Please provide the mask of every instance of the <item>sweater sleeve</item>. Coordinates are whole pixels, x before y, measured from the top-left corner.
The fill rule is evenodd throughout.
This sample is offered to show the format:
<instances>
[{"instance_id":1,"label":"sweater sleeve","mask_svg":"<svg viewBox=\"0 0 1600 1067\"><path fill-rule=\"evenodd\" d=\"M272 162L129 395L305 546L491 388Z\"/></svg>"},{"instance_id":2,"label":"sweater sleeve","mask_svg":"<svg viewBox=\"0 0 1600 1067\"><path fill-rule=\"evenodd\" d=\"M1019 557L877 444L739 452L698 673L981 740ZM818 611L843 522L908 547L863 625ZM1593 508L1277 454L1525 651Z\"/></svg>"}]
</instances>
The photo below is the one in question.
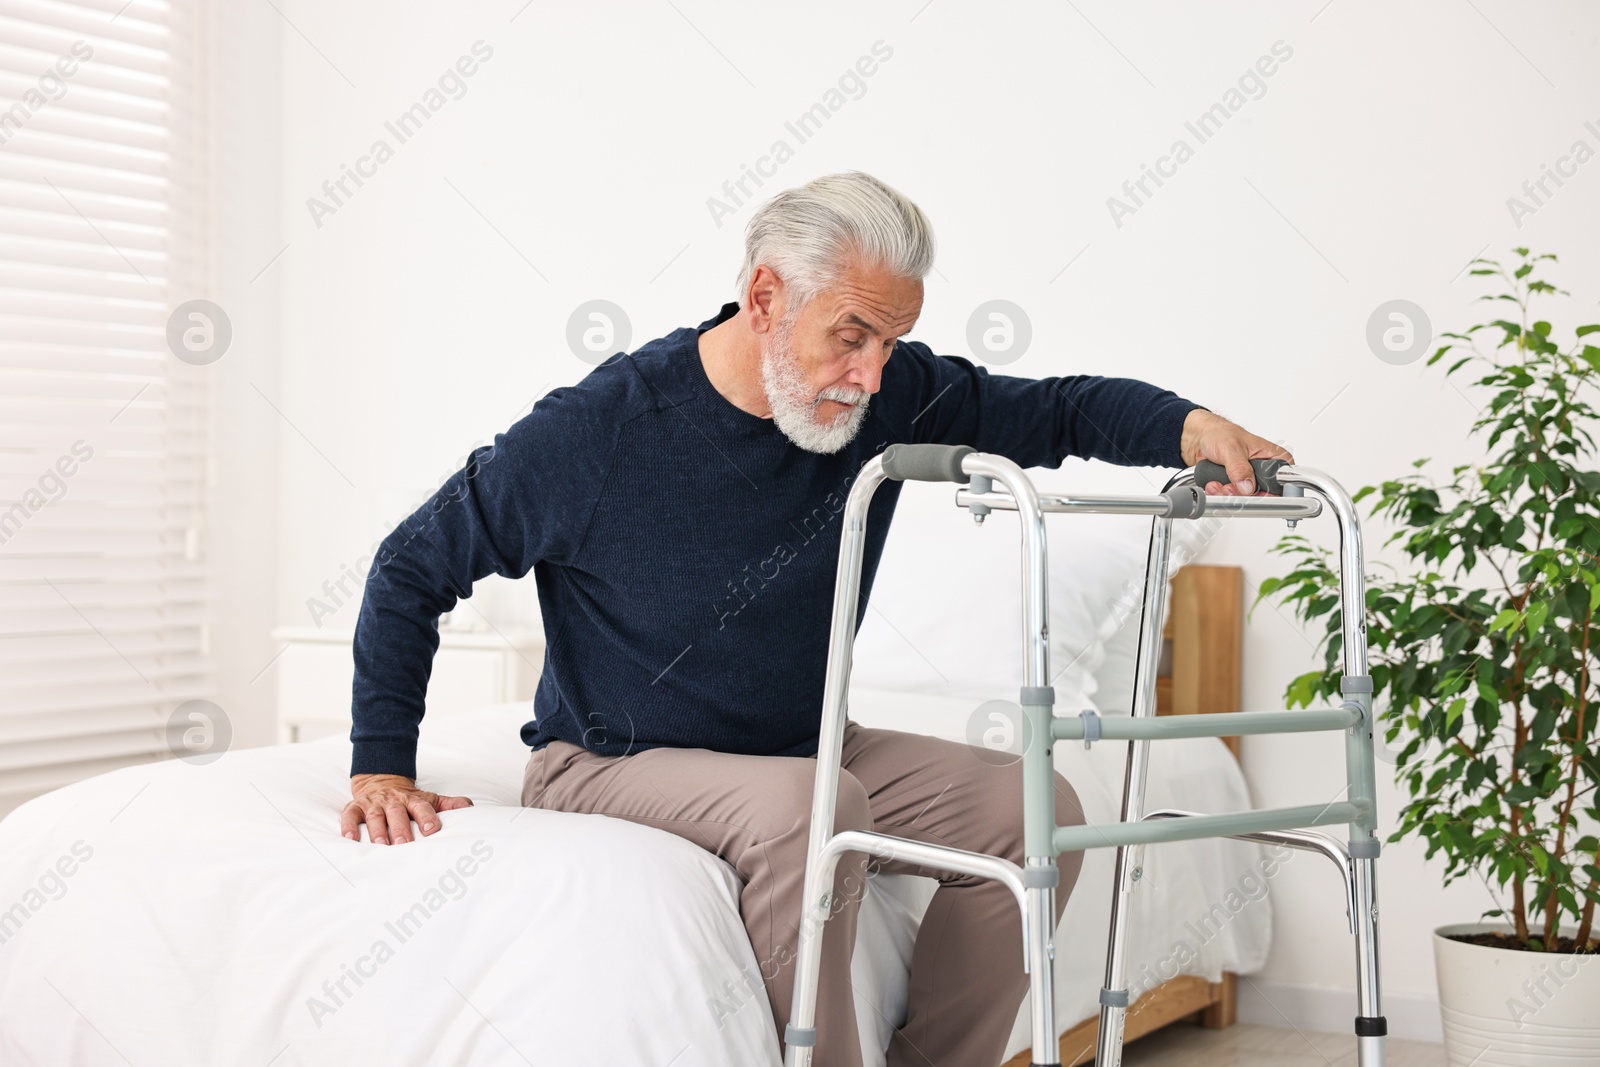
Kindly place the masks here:
<instances>
[{"instance_id":1,"label":"sweater sleeve","mask_svg":"<svg viewBox=\"0 0 1600 1067\"><path fill-rule=\"evenodd\" d=\"M967 445L1004 456L1024 467L1057 467L1068 456L1100 460L1120 465L1182 467L1181 434L1186 415L1200 406L1169 391L1136 379L1080 375L1035 379L994 374L964 358L936 355L921 342L903 342L886 366L885 376L898 375L895 387L911 398L909 441Z\"/></svg>"},{"instance_id":2,"label":"sweater sleeve","mask_svg":"<svg viewBox=\"0 0 1600 1067\"><path fill-rule=\"evenodd\" d=\"M614 422L598 415L606 405L592 403L581 386L553 391L492 444L476 449L462 468L381 543L366 580L354 638L351 774L384 773L415 778L417 738L433 659L439 642L438 617L472 594L473 582L492 573L519 579L541 561L569 564L578 552L614 447Z\"/></svg>"}]
</instances>

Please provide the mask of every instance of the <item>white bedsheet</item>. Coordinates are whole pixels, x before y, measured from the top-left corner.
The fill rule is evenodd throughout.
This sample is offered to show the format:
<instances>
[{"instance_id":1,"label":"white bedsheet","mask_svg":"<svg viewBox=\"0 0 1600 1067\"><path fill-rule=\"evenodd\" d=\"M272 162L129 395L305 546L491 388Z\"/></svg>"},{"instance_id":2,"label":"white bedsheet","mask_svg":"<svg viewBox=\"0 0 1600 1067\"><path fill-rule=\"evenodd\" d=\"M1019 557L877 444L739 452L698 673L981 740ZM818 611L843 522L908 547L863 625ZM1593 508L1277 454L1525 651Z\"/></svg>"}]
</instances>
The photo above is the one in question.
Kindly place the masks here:
<instances>
[{"instance_id":1,"label":"white bedsheet","mask_svg":"<svg viewBox=\"0 0 1600 1067\"><path fill-rule=\"evenodd\" d=\"M738 977L756 966L737 914L737 880L729 867L685 840L619 820L517 808L525 753L515 736L528 710L516 705L425 722L420 757L425 788L471 796L477 807L448 814L440 834L396 849L342 840L335 818L346 797L347 741L235 751L205 768L173 761L118 770L39 798L0 822L0 1061L9 1065L342 1065L507 1064L777 1067L772 1015L763 997L740 994ZM1151 850L1132 942L1136 969L1172 956L1179 938L1194 945L1185 974L1254 969L1264 961L1271 919L1265 902L1244 906L1207 940L1186 929L1248 878L1258 851L1236 843L1198 843ZM869 1062L882 1064L882 1044L905 1008L905 960L931 881L883 876L864 902L854 974ZM1091 854L1058 938L1059 1018L1067 1026L1092 1012L1103 960L1109 854ZM1217 742L1173 742L1156 764L1151 802L1218 811L1245 805L1242 778ZM1114 819L1121 774L1120 746L1061 747L1061 763L1094 819ZM851 708L858 722L948 734L967 706L862 696Z\"/></svg>"}]
</instances>

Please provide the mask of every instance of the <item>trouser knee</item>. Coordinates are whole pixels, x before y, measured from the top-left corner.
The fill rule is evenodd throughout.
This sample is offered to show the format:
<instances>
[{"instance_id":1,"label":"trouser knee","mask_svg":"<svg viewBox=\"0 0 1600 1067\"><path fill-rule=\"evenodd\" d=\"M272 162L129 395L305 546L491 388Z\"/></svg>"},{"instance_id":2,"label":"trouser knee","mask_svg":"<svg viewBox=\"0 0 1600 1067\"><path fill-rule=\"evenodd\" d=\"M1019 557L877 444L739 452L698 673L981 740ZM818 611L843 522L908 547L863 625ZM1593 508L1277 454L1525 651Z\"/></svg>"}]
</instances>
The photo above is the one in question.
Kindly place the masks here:
<instances>
[{"instance_id":1,"label":"trouser knee","mask_svg":"<svg viewBox=\"0 0 1600 1067\"><path fill-rule=\"evenodd\" d=\"M867 791L860 781L846 772L841 775L834 825L834 833L850 830L871 831L874 825ZM833 906L835 913L843 906L852 906L865 895L866 881L875 863L863 853L851 851L841 855L836 869Z\"/></svg>"},{"instance_id":2,"label":"trouser knee","mask_svg":"<svg viewBox=\"0 0 1600 1067\"><path fill-rule=\"evenodd\" d=\"M864 853L848 851L837 856L833 886L824 890L831 893L829 916L834 916L856 904L865 893L867 879L874 865ZM835 834L850 830L872 830L873 824L868 793L859 780L847 772L840 775L833 830ZM805 868L810 832L810 808L812 797L808 784L804 797L794 797L796 833L784 835L783 855L774 857L774 862L790 866L797 872ZM803 907L807 911L817 902L808 900Z\"/></svg>"}]
</instances>

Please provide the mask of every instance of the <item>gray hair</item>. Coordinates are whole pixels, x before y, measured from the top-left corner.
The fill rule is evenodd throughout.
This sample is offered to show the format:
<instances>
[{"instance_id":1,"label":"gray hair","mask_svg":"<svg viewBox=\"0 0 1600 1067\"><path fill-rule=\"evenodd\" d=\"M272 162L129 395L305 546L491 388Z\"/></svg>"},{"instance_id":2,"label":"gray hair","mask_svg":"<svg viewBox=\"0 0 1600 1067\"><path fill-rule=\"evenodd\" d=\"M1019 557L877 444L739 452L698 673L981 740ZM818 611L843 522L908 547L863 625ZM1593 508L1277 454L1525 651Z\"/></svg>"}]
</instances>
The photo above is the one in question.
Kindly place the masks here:
<instances>
[{"instance_id":1,"label":"gray hair","mask_svg":"<svg viewBox=\"0 0 1600 1067\"><path fill-rule=\"evenodd\" d=\"M736 299L742 302L757 266L766 265L784 281L790 314L797 311L836 280L850 256L856 256L899 277L921 279L931 271L936 250L930 221L910 199L876 178L858 170L819 177L799 187L778 194L755 211L746 227L746 256L737 281Z\"/></svg>"}]
</instances>

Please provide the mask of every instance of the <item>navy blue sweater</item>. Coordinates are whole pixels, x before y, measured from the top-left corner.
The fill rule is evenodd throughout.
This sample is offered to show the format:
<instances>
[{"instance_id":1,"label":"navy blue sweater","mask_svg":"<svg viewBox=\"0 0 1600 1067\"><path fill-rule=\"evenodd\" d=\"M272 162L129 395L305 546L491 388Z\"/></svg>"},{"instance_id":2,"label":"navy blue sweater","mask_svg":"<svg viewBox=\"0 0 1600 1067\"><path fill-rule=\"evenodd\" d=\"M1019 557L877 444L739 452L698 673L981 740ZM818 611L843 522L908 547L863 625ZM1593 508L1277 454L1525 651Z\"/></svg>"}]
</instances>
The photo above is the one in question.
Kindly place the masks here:
<instances>
[{"instance_id":1,"label":"navy blue sweater","mask_svg":"<svg viewBox=\"0 0 1600 1067\"><path fill-rule=\"evenodd\" d=\"M384 541L367 578L354 644L353 772L416 776L416 742L441 614L469 595L475 580L494 573L516 578L534 572L548 645L524 743L536 749L555 737L603 754L623 754L657 746L698 747L745 754L811 755L817 748L833 589L845 497L860 466L893 442L967 444L1027 466L1057 466L1069 455L1132 465L1181 467L1180 428L1194 404L1140 381L1090 376L1033 379L996 375L962 358L937 356L920 341L898 342L859 435L836 455L811 454L788 442L773 422L738 409L711 386L699 357L698 336L739 310L730 302L714 318L613 357L574 386L558 388L486 447ZM890 481L879 488L869 513L859 624L901 486Z\"/></svg>"}]
</instances>

